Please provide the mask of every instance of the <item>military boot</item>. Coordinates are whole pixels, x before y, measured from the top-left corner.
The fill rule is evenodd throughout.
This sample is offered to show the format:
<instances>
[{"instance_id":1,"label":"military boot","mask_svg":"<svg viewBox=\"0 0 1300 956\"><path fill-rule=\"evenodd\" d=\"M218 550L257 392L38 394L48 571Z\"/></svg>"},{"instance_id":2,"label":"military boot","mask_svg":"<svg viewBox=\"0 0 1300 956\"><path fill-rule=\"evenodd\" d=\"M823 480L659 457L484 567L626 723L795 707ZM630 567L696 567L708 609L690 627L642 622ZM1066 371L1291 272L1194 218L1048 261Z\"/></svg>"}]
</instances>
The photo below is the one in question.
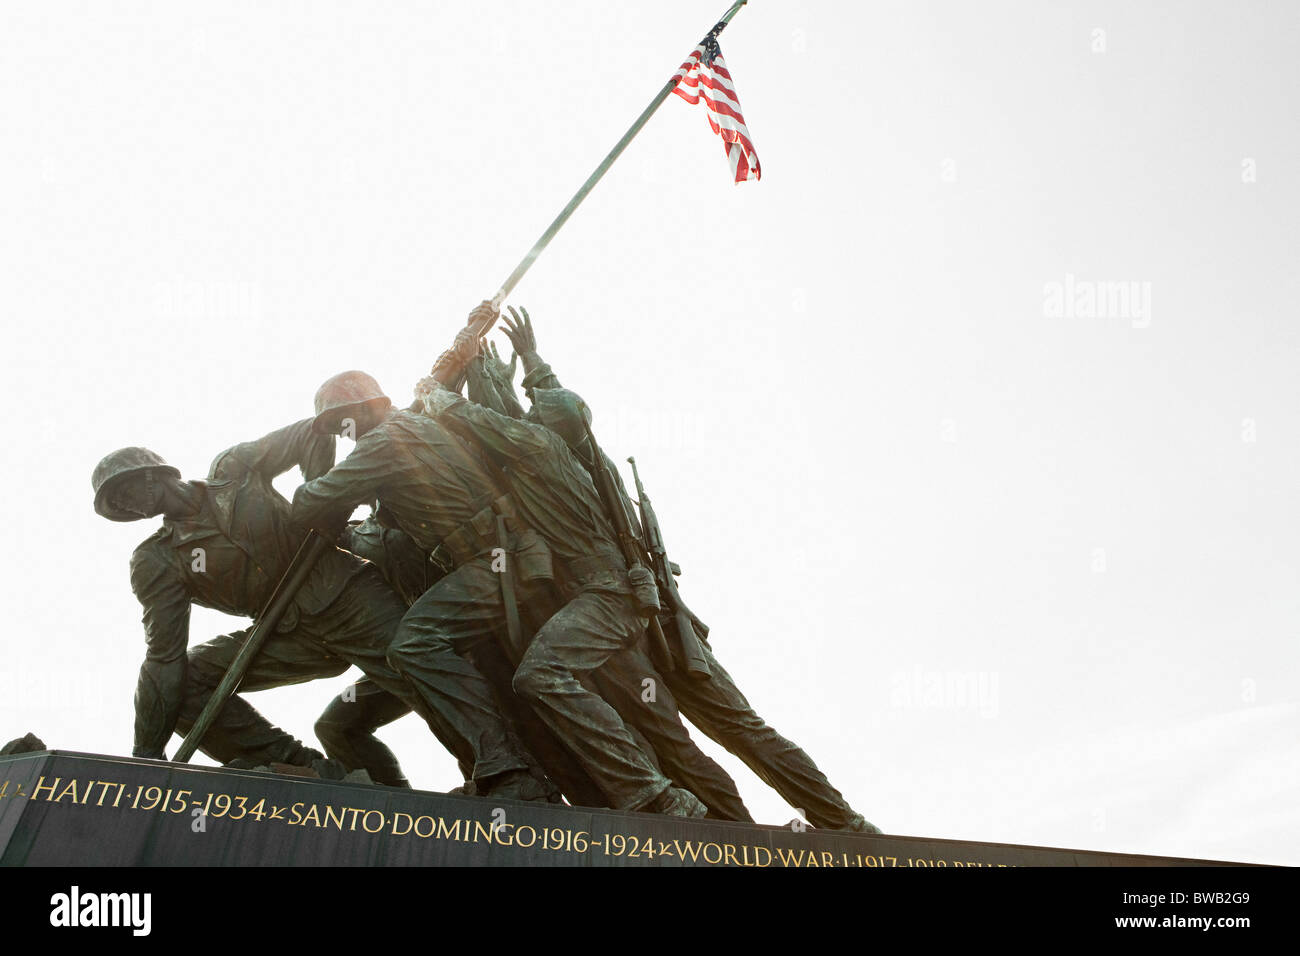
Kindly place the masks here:
<instances>
[{"instance_id":1,"label":"military boot","mask_svg":"<svg viewBox=\"0 0 1300 956\"><path fill-rule=\"evenodd\" d=\"M670 786L646 806L640 808L642 812L660 813L665 815L692 818L704 818L708 812L707 806L688 790Z\"/></svg>"},{"instance_id":2,"label":"military boot","mask_svg":"<svg viewBox=\"0 0 1300 956\"><path fill-rule=\"evenodd\" d=\"M848 823L843 829L852 832L858 832L872 834L879 834L883 832L880 829L865 819L861 814L855 813Z\"/></svg>"},{"instance_id":3,"label":"military boot","mask_svg":"<svg viewBox=\"0 0 1300 956\"><path fill-rule=\"evenodd\" d=\"M485 781L475 781L479 795L493 798L526 801L551 802L551 787L545 782L540 781L524 768L505 772L496 775Z\"/></svg>"}]
</instances>

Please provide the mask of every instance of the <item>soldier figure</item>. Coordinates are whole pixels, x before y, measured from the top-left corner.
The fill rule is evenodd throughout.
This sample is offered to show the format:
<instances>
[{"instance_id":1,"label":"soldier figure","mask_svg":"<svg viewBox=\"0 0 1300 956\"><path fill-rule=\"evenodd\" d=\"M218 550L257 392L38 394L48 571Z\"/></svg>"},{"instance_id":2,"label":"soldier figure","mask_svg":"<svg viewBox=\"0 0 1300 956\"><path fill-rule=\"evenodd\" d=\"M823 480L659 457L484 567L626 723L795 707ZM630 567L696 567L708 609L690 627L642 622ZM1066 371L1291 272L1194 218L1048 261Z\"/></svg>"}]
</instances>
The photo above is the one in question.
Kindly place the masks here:
<instances>
[{"instance_id":1,"label":"soldier figure","mask_svg":"<svg viewBox=\"0 0 1300 956\"><path fill-rule=\"evenodd\" d=\"M409 714L411 707L364 676L332 700L314 726L327 757L337 760L349 770L365 769L373 781L395 786L409 786L394 753L374 735L378 728ZM513 692L510 683L514 668L501 647L487 640L470 651L472 661L491 686L509 734L519 741L525 759L536 757L539 763L529 769L541 779L550 778L573 805L607 807L604 795L571 755ZM339 538L339 546L373 563L410 607L442 574L408 535L397 528L384 527L373 513L362 522L351 522ZM462 767L465 782L458 790L468 794L478 793L470 774Z\"/></svg>"},{"instance_id":2,"label":"soldier figure","mask_svg":"<svg viewBox=\"0 0 1300 956\"><path fill-rule=\"evenodd\" d=\"M611 656L602 667L586 675L594 690L619 713L629 729L644 740L642 746L668 777L697 795L708 806L710 818L746 822L754 822L730 775L698 747L683 724L672 691L648 653L644 638ZM483 342L469 366L468 388L470 400L516 420L526 417L511 384L517 353L508 365ZM582 425L576 419L576 396L558 391L529 392L543 399L526 418L561 432L571 427L575 443L584 441ZM632 527L636 528L636 516L628 502L624 510ZM507 326L513 328L508 318L502 317Z\"/></svg>"},{"instance_id":3,"label":"soldier figure","mask_svg":"<svg viewBox=\"0 0 1300 956\"><path fill-rule=\"evenodd\" d=\"M240 689L251 691L341 674L352 663L366 674L347 698L335 699L315 727L331 756L368 770L378 783L407 786L396 758L374 735L373 730L414 708L459 762L470 792L508 799L559 799L528 746L556 768L571 800L681 816L709 815L725 819L751 820L729 776L691 742L677 710L740 759L818 827L880 833L849 805L803 750L763 722L710 651L706 627L620 550L616 521L620 506L635 534L640 525L617 470L587 438L590 413L541 360L527 311L504 320L531 407L526 413L513 392L513 368L480 351L476 328L497 313L485 302L417 389L413 407L396 411L371 377L356 371L333 377L316 394L316 416L218 454L205 481L188 481L148 448L123 448L103 458L92 475L97 513L116 522L163 516L162 528L134 550L131 586L143 606L148 652L137 683L134 756L161 759L172 732L186 733L248 636L247 629L188 648L190 603L252 618L264 607L311 526L338 533L356 504L380 499L376 517L343 533L346 551L333 547L318 561L247 672ZM269 722L238 695L228 701L199 745L214 760L311 765L322 755ZM663 602L694 639L711 678L692 680L684 666L658 670L642 647L647 623ZM296 465L306 481L289 507L270 481ZM357 437L354 453L333 468L335 433ZM637 694L645 676L658 684L652 700ZM468 371L472 403L456 393ZM597 491L609 470L617 489Z\"/></svg>"},{"instance_id":4,"label":"soldier figure","mask_svg":"<svg viewBox=\"0 0 1300 956\"><path fill-rule=\"evenodd\" d=\"M746 763L760 779L777 791L791 806L800 808L815 827L873 833L881 831L853 809L802 749L772 728L759 716L712 653L705 638L708 631L699 626L697 632L711 676L709 680L691 680L682 666L663 674L681 712L699 729ZM513 320L503 316L503 330L510 339L524 371L523 384L532 406L526 417L559 429L579 451L578 457L593 468L590 448L586 444L584 429L572 420L580 412L577 400L566 399L560 385L559 379L538 354L535 334L526 310L521 316L512 309ZM605 464L616 476L618 472L606 458ZM626 510L631 511L631 501L625 502Z\"/></svg>"},{"instance_id":5,"label":"soldier figure","mask_svg":"<svg viewBox=\"0 0 1300 956\"><path fill-rule=\"evenodd\" d=\"M136 692L135 756L164 759L164 746L174 730L187 732L248 635L247 629L187 649L190 604L197 603L234 615L253 617L264 607L304 537L291 523L288 504L273 488L271 479L297 465L307 479L325 472L334 458L334 438L314 432L309 418L218 454L204 482L182 482L179 471L145 448L123 448L103 458L92 475L96 512L113 521L133 521L163 515L163 526L135 550L131 562L131 585L143 607L148 650ZM492 738L491 713L479 725L444 706L442 699L418 679L407 682L387 661L394 632L407 608L371 565L335 547L321 556L277 627L252 662L240 687L252 691L341 674L354 663L377 684L415 708L449 749L474 741L482 790L504 798L536 799L524 763L503 738ZM235 759L308 765L321 755L265 721L250 705L234 696L200 743L204 752L224 764ZM404 652L408 659L419 657L434 665L444 650L410 641Z\"/></svg>"},{"instance_id":6,"label":"soldier figure","mask_svg":"<svg viewBox=\"0 0 1300 956\"><path fill-rule=\"evenodd\" d=\"M581 682L617 711L637 745L658 769L680 787L690 790L707 806L709 818L753 822L728 772L700 750L682 723L668 688L639 642L614 654L602 667L580 676ZM377 728L406 714L405 705L364 680L346 697L336 697L315 727L327 754L351 768L364 767L375 780L397 776L390 752L373 734ZM376 563L395 586L422 576L430 564L417 559L418 550L400 530L383 528L371 518L349 531L345 547ZM509 388L496 389L491 377L511 377L503 362L497 370L483 360L498 361L484 351L471 362L468 384L471 400L519 418L523 413ZM605 806L608 801L571 791L575 768L561 765L566 754L552 745L553 737L539 740L535 735L527 741L554 780L564 779L564 790L574 804ZM543 605L525 604L520 607L524 634L532 635L565 600L555 591ZM540 730L531 711L510 722L520 732ZM497 693L508 721L511 715L506 698L513 698L509 673ZM474 650L479 669L492 679L481 650L491 650L489 641ZM523 642L510 654L511 672L517 667L525 647ZM653 693L646 692L645 679L652 681Z\"/></svg>"},{"instance_id":7,"label":"soldier figure","mask_svg":"<svg viewBox=\"0 0 1300 956\"><path fill-rule=\"evenodd\" d=\"M526 508L518 485L508 491L487 471L465 440L421 413L394 410L370 377L356 372L335 376L318 391L316 428L335 433L350 419L358 440L352 453L329 473L300 487L294 497L293 513L299 524L329 527L361 502L379 499L382 511L449 572L413 604L403 619L389 659L404 673L420 676L455 699L488 694L486 685L469 685L452 669L430 669L426 656L406 654L428 642L454 655L490 638L501 623L517 616L519 603L528 604L553 574L550 550L561 537L580 532L589 525L588 502L566 507L568 522L541 538L534 523L539 514ZM597 717L586 724L592 735L576 738L567 726L548 721L616 808L703 817L706 807L688 791L676 787L647 760L611 707L579 685L577 691L563 687ZM613 565L606 555L594 550L584 564L570 571L577 578L600 579L601 585L574 596L568 617L553 617L552 640L583 642L599 631L600 641L615 648L639 636L635 614L628 615L628 587L612 579ZM517 673L514 687L535 701L550 676L541 662L522 683ZM471 325L480 319L484 305L470 315Z\"/></svg>"}]
</instances>

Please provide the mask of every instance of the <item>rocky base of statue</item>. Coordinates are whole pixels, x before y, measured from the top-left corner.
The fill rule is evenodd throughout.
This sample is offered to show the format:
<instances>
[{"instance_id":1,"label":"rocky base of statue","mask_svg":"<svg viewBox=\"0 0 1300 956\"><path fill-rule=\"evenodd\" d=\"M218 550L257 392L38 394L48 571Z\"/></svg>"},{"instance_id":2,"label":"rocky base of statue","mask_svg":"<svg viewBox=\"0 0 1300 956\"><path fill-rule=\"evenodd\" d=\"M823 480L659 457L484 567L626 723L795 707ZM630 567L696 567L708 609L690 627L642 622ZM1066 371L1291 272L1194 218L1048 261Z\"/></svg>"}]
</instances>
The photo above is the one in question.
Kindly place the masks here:
<instances>
[{"instance_id":1,"label":"rocky base of statue","mask_svg":"<svg viewBox=\"0 0 1300 956\"><path fill-rule=\"evenodd\" d=\"M42 750L0 757L0 865L109 866L181 865L188 866L310 865L403 866L611 866L894 867L1108 866L1227 865L1210 861L898 836L821 831L795 824L779 828L453 795L249 769L200 767L170 762Z\"/></svg>"},{"instance_id":2,"label":"rocky base of statue","mask_svg":"<svg viewBox=\"0 0 1300 956\"><path fill-rule=\"evenodd\" d=\"M0 756L14 755L23 753L44 751L48 748L41 739L34 734L29 732L22 737L11 740L0 749Z\"/></svg>"}]
</instances>

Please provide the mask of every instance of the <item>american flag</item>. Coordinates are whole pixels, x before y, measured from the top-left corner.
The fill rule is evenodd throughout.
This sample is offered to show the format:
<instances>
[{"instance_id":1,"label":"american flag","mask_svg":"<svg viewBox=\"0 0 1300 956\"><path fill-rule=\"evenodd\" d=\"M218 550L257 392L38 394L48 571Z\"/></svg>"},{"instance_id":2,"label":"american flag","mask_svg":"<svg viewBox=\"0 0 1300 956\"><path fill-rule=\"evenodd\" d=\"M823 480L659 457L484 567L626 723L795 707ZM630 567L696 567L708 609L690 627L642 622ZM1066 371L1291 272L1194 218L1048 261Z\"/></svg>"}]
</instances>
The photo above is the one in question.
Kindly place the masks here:
<instances>
[{"instance_id":1,"label":"american flag","mask_svg":"<svg viewBox=\"0 0 1300 956\"><path fill-rule=\"evenodd\" d=\"M761 179L760 165L741 112L741 108L731 76L723 59L716 35L726 24L721 22L704 39L677 71L679 81L673 91L692 105L703 101L708 110L708 118L713 131L721 136L736 182Z\"/></svg>"}]
</instances>

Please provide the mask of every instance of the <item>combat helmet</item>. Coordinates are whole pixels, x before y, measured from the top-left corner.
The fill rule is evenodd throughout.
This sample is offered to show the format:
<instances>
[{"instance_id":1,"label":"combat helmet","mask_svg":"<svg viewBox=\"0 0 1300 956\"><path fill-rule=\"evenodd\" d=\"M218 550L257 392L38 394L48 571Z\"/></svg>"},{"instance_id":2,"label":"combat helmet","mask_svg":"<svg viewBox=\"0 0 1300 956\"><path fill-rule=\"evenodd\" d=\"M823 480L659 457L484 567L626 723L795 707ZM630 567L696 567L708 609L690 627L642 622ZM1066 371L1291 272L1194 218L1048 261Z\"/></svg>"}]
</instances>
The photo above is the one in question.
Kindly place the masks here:
<instances>
[{"instance_id":1,"label":"combat helmet","mask_svg":"<svg viewBox=\"0 0 1300 956\"><path fill-rule=\"evenodd\" d=\"M391 407L391 401L383 392L376 380L364 372L353 370L340 373L327 380L316 392L314 404L316 416L313 422L313 430L319 433L336 434L343 418L349 417L348 412L353 411L364 405L369 405L382 412Z\"/></svg>"},{"instance_id":2,"label":"combat helmet","mask_svg":"<svg viewBox=\"0 0 1300 956\"><path fill-rule=\"evenodd\" d=\"M549 389L535 388L532 395L533 405L530 416L538 423L560 435L571 448L584 451L587 446L587 434L583 422L590 423L592 417L589 408L579 396L568 389L558 388Z\"/></svg>"},{"instance_id":3,"label":"combat helmet","mask_svg":"<svg viewBox=\"0 0 1300 956\"><path fill-rule=\"evenodd\" d=\"M156 453L146 448L133 446L116 450L103 458L95 468L92 477L92 485L95 493L94 504L95 511L102 516L115 521L131 521L140 519L140 514L123 511L113 506L109 499L112 492L125 477L152 469L167 473L176 478L180 478L179 470L169 465Z\"/></svg>"}]
</instances>

